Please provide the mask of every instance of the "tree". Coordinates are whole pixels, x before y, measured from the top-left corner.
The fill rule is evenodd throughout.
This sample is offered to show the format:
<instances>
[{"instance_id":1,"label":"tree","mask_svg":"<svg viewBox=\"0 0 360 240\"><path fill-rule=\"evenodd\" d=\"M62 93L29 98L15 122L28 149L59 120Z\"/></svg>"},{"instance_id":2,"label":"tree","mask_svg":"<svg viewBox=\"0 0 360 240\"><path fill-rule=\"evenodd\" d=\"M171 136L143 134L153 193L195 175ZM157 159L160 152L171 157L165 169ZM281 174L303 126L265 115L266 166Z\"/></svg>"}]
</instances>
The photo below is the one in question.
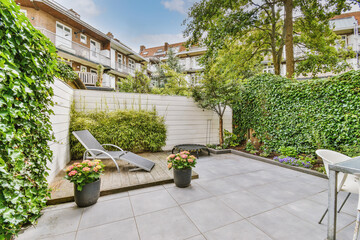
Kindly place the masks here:
<instances>
[{"instance_id":1,"label":"tree","mask_svg":"<svg viewBox=\"0 0 360 240\"><path fill-rule=\"evenodd\" d=\"M223 117L226 109L235 98L238 91L238 85L236 81L228 80L224 78L217 77L213 72L209 72L204 75L204 77L201 81L199 86L194 87L192 90L192 97L198 104L201 108L211 110L217 114L219 118L219 143L221 147L224 143L223 124Z\"/></svg>"},{"instance_id":2,"label":"tree","mask_svg":"<svg viewBox=\"0 0 360 240\"><path fill-rule=\"evenodd\" d=\"M166 84L165 84L163 89L161 90L162 94L175 95L179 95L186 96L190 95L190 93L188 83L186 79L185 78L185 74L182 73L172 69L169 65L165 64L162 67L165 73L166 80Z\"/></svg>"},{"instance_id":3,"label":"tree","mask_svg":"<svg viewBox=\"0 0 360 240\"><path fill-rule=\"evenodd\" d=\"M125 92L142 93L149 93L150 91L150 78L145 74L147 67L146 65L143 65L141 70L136 70L135 72L135 76L128 75L127 78L119 82L118 83L119 91Z\"/></svg>"},{"instance_id":4,"label":"tree","mask_svg":"<svg viewBox=\"0 0 360 240\"><path fill-rule=\"evenodd\" d=\"M258 44L252 44L251 49L245 48L240 52L238 58L242 57L241 53L245 52L251 59L256 58L259 60L263 57L268 58L273 62L275 70L275 74L280 74L280 68L284 46L286 45L287 76L292 76L294 66L293 49L293 22L297 23L297 19L293 20L292 13L296 10L308 17L311 8L312 18L307 17L301 18L306 22L302 22L306 25L308 21L318 20L318 29L322 23L324 26L330 28L328 22L331 17L345 10L349 9L349 4L344 0L315 1L299 0L263 0L259 1L251 0L239 0L235 1L223 0L204 0L195 3L188 14L188 18L184 22L186 29L183 34L189 38L187 45L200 44L207 46L208 50L202 59L205 66L212 62L217 56L220 50L226 50L229 42L233 43L237 41L242 44L252 43L257 40ZM337 58L340 62L342 55L337 55L335 51L331 58ZM322 42L330 46L330 44L325 37ZM298 32L297 34L301 35L308 34L308 32ZM285 20L282 15L285 9ZM320 34L317 38L324 38ZM253 54L248 54L250 50ZM334 63L331 60L329 64Z\"/></svg>"},{"instance_id":5,"label":"tree","mask_svg":"<svg viewBox=\"0 0 360 240\"><path fill-rule=\"evenodd\" d=\"M182 73L183 69L180 63L179 58L175 56L175 54L171 48L167 53L167 58L165 62L159 62L156 66L157 71L153 74L152 79L153 81L157 83L157 87L164 88L168 80L168 76L166 76L166 69L170 69L175 72L178 73Z\"/></svg>"}]
</instances>

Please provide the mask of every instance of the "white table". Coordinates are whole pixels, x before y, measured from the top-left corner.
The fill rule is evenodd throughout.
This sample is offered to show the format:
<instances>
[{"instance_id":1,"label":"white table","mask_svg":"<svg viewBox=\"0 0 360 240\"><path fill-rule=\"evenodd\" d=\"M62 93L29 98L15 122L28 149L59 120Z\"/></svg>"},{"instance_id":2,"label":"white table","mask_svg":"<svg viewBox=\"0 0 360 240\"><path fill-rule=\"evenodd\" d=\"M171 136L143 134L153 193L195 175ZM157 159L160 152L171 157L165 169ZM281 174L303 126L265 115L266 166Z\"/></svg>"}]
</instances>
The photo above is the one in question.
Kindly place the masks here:
<instances>
[{"instance_id":1,"label":"white table","mask_svg":"<svg viewBox=\"0 0 360 240\"><path fill-rule=\"evenodd\" d=\"M329 165L329 182L328 205L328 217L327 240L336 240L336 231L337 209L337 176L339 171L344 173L351 174L360 173L360 156L359 156L337 164Z\"/></svg>"}]
</instances>

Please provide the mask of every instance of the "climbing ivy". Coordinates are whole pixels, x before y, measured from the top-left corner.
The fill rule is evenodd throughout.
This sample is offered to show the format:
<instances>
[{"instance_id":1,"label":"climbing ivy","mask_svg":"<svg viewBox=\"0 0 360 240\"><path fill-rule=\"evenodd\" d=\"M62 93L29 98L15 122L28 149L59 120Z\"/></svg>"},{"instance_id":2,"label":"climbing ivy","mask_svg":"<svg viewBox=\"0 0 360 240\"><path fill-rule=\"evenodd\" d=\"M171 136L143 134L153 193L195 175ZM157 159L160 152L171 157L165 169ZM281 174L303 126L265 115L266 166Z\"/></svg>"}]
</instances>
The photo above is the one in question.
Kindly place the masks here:
<instances>
[{"instance_id":1,"label":"climbing ivy","mask_svg":"<svg viewBox=\"0 0 360 240\"><path fill-rule=\"evenodd\" d=\"M359 145L360 133L360 71L351 71L338 76L326 79L294 81L278 76L267 74L257 76L248 80L240 92L238 100L233 104L234 126L234 132L241 137L245 136L248 129L253 129L257 138L273 151L277 151L282 147L294 146L299 153L312 153L319 148L324 148L340 150L345 146L354 147Z\"/></svg>"},{"instance_id":2,"label":"climbing ivy","mask_svg":"<svg viewBox=\"0 0 360 240\"><path fill-rule=\"evenodd\" d=\"M53 104L51 99L53 92L49 85L52 81L56 66L56 57L55 48L51 42L32 26L24 14L20 13L20 9L13 0L0 0L0 126L0 239L10 239L25 223L33 223L40 215L40 211L46 204L46 198L48 194L48 188L46 178L47 162L51 160L52 153L48 146L48 141L52 140L49 116L52 112L49 107Z\"/></svg>"}]
</instances>

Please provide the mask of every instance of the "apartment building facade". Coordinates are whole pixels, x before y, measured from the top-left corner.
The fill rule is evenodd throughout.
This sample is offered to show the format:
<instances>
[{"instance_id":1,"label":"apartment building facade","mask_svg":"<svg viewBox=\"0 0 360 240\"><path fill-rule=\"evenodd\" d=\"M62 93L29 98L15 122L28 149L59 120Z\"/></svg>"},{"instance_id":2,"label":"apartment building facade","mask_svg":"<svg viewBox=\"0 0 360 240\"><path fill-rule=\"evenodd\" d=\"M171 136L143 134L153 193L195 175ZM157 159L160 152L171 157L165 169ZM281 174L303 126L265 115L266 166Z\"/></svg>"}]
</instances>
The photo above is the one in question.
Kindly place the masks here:
<instances>
[{"instance_id":1,"label":"apartment building facade","mask_svg":"<svg viewBox=\"0 0 360 240\"><path fill-rule=\"evenodd\" d=\"M105 34L83 21L80 17L74 10L66 8L51 0L16 0L22 11L29 19L33 26L40 31L53 42L56 47L58 52L58 56L68 63L78 75L83 84L89 89L94 88L98 85L98 69L100 64L103 69L102 86L107 87L109 90L117 88L117 82L130 75L134 76L136 70L140 70L147 60L115 38L112 33ZM74 83L72 87L79 88L78 84Z\"/></svg>"},{"instance_id":2,"label":"apartment building facade","mask_svg":"<svg viewBox=\"0 0 360 240\"><path fill-rule=\"evenodd\" d=\"M167 59L169 50L172 50L175 56L179 58L179 62L183 69L183 71L186 75L186 80L191 84L197 84L197 79L196 74L203 72L203 67L199 63L198 59L206 52L206 48L202 47L198 47L196 46L188 48L185 47L185 42L176 43L172 44L165 42L164 45L155 47L147 48L144 45L140 46L140 55L145 58L149 61L148 69L150 74L156 72L156 65L160 62L165 62Z\"/></svg>"}]
</instances>

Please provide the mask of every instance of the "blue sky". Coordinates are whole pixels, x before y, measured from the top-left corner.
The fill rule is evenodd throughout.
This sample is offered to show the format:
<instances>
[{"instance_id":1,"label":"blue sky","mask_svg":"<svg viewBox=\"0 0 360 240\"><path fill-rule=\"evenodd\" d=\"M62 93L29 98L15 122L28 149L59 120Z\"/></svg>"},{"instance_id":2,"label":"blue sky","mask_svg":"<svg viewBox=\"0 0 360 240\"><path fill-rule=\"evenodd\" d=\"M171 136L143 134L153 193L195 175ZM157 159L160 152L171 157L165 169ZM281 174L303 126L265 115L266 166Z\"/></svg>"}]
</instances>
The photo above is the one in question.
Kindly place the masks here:
<instances>
[{"instance_id":1,"label":"blue sky","mask_svg":"<svg viewBox=\"0 0 360 240\"><path fill-rule=\"evenodd\" d=\"M184 41L182 34L184 27L182 23L186 16L186 11L196 0L54 0L68 9L72 8L81 15L81 19L105 33L112 32L114 36L137 52L139 51L139 46L144 45L150 47L161 45L165 42L173 43L177 42Z\"/></svg>"},{"instance_id":2,"label":"blue sky","mask_svg":"<svg viewBox=\"0 0 360 240\"><path fill-rule=\"evenodd\" d=\"M105 33L112 32L114 36L137 52L139 51L139 46L144 45L147 47L162 46L164 42L173 43L180 42L185 40L182 33L185 27L181 25L187 15L186 13L188 9L196 0L52 0L59 3L68 9L72 8L81 15L81 19ZM353 6L352 11L360 11L359 6Z\"/></svg>"}]
</instances>

